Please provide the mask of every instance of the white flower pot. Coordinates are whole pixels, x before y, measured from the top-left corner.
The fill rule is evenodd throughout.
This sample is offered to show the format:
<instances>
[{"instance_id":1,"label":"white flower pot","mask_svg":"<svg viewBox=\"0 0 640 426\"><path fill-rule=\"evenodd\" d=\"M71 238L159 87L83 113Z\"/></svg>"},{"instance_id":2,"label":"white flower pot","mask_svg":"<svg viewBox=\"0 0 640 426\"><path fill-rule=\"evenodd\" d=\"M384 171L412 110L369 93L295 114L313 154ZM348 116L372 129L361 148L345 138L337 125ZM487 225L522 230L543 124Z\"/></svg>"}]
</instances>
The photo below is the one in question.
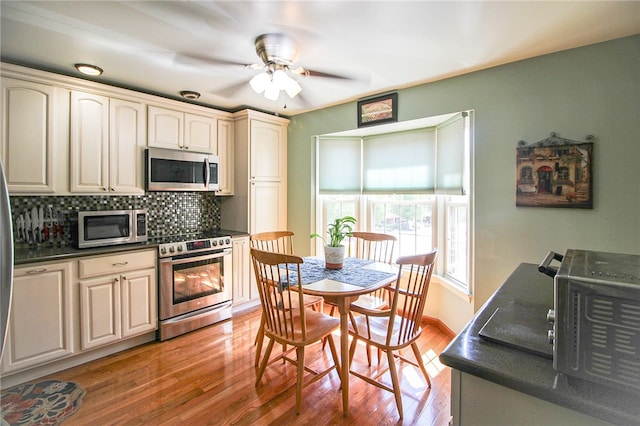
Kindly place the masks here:
<instances>
[{"instance_id":1,"label":"white flower pot","mask_svg":"<svg viewBox=\"0 0 640 426\"><path fill-rule=\"evenodd\" d=\"M328 269L342 269L345 255L345 246L334 247L326 246L324 247L325 253L325 267Z\"/></svg>"}]
</instances>

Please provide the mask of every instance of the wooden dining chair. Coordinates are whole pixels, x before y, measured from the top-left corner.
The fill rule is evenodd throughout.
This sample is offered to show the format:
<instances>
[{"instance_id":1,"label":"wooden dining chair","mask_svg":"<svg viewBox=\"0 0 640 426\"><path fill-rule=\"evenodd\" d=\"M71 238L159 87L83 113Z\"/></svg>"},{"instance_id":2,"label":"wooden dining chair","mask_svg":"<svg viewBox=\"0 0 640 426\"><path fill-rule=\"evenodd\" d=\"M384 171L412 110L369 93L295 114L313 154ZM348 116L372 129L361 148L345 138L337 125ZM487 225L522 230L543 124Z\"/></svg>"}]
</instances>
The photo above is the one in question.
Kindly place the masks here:
<instances>
[{"instance_id":1,"label":"wooden dining chair","mask_svg":"<svg viewBox=\"0 0 640 426\"><path fill-rule=\"evenodd\" d=\"M303 284L300 269L303 259L297 256L263 251L251 248L251 256L257 282L264 320L264 334L269 340L265 353L257 373L255 385L258 385L268 364L274 342L293 347L270 362L274 362L280 359L297 364L296 413L301 413L302 388L323 377L335 368L340 376L338 356L332 334L340 325L340 320L305 307L303 291L291 291L291 275L294 271L298 288ZM304 365L306 347L327 338L334 364L325 370L318 372ZM304 383L304 371L311 373L313 377ZM289 358L289 353L295 349L296 359Z\"/></svg>"},{"instance_id":2,"label":"wooden dining chair","mask_svg":"<svg viewBox=\"0 0 640 426\"><path fill-rule=\"evenodd\" d=\"M424 310L434 263L437 255L437 249L429 253L398 258L396 262L400 268L396 285L394 286L390 309L371 312L365 315L355 317L350 328L350 334L353 338L349 353L349 360L353 359L358 341L378 348L387 355L392 388L378 380L380 376L370 377L351 369L350 373L367 382L388 391L394 393L396 403L400 418L403 417L401 390L395 362L396 358L419 367L430 388L431 382L427 372L419 349L416 343L422 332L421 321ZM397 352L410 345L417 361L409 360ZM408 278L402 280L403 275Z\"/></svg>"},{"instance_id":3,"label":"wooden dining chair","mask_svg":"<svg viewBox=\"0 0 640 426\"><path fill-rule=\"evenodd\" d=\"M348 256L385 263L392 264L394 250L397 239L394 235L370 232L352 232L348 242ZM349 312L352 322L354 318L353 312L363 315L365 315L371 311L377 311L381 309L388 309L390 305L390 298L395 281L387 286L379 289L371 293L362 295L355 301L351 303ZM367 345L367 359L370 366L371 364L371 350L369 345ZM334 313L336 306L331 305L330 316ZM378 353L378 360L380 360L380 350Z\"/></svg>"},{"instance_id":4,"label":"wooden dining chair","mask_svg":"<svg viewBox=\"0 0 640 426\"><path fill-rule=\"evenodd\" d=\"M294 234L292 231L270 231L266 232L258 233L250 235L250 246L259 250L292 255L294 252L293 238ZM258 367L264 339L264 320L261 320L260 326L255 338L254 343L256 345L255 366ZM304 306L311 307L319 312L323 312L324 300L321 296L308 295L304 294ZM282 349L286 350L286 347Z\"/></svg>"}]
</instances>

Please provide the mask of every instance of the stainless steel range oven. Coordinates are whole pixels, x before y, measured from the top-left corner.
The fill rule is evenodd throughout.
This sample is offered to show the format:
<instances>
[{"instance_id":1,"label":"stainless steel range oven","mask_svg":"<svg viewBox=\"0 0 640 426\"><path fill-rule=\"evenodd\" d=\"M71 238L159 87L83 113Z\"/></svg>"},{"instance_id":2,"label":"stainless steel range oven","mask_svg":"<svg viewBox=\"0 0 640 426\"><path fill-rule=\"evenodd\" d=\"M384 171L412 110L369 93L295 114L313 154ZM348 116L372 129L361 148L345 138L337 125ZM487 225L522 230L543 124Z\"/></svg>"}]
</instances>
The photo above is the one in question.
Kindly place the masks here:
<instances>
[{"instance_id":1,"label":"stainless steel range oven","mask_svg":"<svg viewBox=\"0 0 640 426\"><path fill-rule=\"evenodd\" d=\"M160 243L159 251L159 340L165 340L226 319L231 318L232 282L232 247L231 238L227 236L205 237L200 235L200 238L184 241Z\"/></svg>"}]
</instances>

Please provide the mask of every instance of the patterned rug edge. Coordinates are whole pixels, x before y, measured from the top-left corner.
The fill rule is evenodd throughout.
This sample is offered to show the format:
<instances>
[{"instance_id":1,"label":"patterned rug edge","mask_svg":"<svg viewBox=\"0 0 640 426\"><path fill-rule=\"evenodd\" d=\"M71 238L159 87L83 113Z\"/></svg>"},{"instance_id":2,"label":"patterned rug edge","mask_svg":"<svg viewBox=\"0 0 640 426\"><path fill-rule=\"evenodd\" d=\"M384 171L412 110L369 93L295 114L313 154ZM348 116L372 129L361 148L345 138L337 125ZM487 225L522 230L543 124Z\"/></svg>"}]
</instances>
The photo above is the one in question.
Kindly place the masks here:
<instances>
[{"instance_id":1,"label":"patterned rug edge","mask_svg":"<svg viewBox=\"0 0 640 426\"><path fill-rule=\"evenodd\" d=\"M80 407L86 392L78 383L52 380L22 384L2 391L1 396L0 411L2 419L2 425L37 425L41 424L54 425L59 425L67 418L76 412Z\"/></svg>"}]
</instances>

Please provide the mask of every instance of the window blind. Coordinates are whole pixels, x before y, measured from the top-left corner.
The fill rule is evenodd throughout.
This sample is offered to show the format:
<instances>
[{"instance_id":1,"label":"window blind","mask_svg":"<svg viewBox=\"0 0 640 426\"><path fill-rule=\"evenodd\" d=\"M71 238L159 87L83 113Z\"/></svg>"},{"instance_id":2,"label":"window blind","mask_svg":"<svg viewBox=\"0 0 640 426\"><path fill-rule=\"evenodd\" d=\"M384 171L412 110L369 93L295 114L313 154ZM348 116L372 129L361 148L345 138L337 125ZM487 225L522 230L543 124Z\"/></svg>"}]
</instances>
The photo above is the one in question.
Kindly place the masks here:
<instances>
[{"instance_id":1,"label":"window blind","mask_svg":"<svg viewBox=\"0 0 640 426\"><path fill-rule=\"evenodd\" d=\"M322 194L429 193L456 194L464 194L465 170L465 145L468 113L463 111L438 127L415 129L402 132L352 137L320 136L317 140L318 193Z\"/></svg>"},{"instance_id":2,"label":"window blind","mask_svg":"<svg viewBox=\"0 0 640 426\"><path fill-rule=\"evenodd\" d=\"M433 193L435 185L436 132L432 129L422 129L399 133L394 133L363 137L363 193Z\"/></svg>"},{"instance_id":3,"label":"window blind","mask_svg":"<svg viewBox=\"0 0 640 426\"><path fill-rule=\"evenodd\" d=\"M343 193L361 193L361 178L362 174L361 165L361 137L345 138L323 138L318 138L317 160L318 168L318 190L320 194Z\"/></svg>"},{"instance_id":4,"label":"window blind","mask_svg":"<svg viewBox=\"0 0 640 426\"><path fill-rule=\"evenodd\" d=\"M465 138L466 122L467 112L457 115L442 125L437 127L437 148L436 171L436 193L447 194L454 194L459 195L464 193L465 145Z\"/></svg>"}]
</instances>

